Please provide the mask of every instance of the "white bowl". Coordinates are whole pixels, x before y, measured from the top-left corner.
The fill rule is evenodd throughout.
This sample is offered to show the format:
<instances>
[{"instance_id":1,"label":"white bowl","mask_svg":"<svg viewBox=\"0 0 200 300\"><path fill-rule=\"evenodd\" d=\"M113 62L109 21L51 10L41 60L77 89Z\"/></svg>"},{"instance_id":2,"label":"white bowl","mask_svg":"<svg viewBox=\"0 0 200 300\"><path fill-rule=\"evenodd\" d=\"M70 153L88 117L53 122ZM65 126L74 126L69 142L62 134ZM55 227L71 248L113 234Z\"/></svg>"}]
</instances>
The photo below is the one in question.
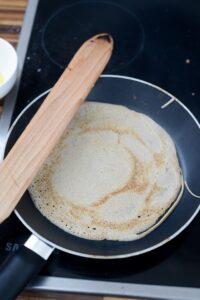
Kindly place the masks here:
<instances>
[{"instance_id":1,"label":"white bowl","mask_svg":"<svg viewBox=\"0 0 200 300\"><path fill-rule=\"evenodd\" d=\"M1 38L0 39L0 98L3 98L12 88L16 80L17 74L17 65L18 61L16 52L12 45L5 40Z\"/></svg>"}]
</instances>

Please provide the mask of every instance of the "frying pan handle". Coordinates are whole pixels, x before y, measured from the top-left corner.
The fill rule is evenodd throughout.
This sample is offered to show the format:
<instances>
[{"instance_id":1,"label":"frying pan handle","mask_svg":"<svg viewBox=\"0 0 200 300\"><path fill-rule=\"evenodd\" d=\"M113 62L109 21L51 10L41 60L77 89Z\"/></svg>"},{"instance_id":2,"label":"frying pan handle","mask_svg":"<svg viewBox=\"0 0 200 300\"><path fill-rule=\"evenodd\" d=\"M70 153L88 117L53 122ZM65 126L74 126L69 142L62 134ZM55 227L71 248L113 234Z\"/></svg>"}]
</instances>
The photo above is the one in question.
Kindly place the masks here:
<instances>
[{"instance_id":1,"label":"frying pan handle","mask_svg":"<svg viewBox=\"0 0 200 300\"><path fill-rule=\"evenodd\" d=\"M54 248L48 245L33 235L26 241L25 245L20 248L20 250L8 256L8 257L4 262L0 268L0 299L9 300L16 299L17 296L24 288L29 282L42 268L48 258L54 249Z\"/></svg>"}]
</instances>

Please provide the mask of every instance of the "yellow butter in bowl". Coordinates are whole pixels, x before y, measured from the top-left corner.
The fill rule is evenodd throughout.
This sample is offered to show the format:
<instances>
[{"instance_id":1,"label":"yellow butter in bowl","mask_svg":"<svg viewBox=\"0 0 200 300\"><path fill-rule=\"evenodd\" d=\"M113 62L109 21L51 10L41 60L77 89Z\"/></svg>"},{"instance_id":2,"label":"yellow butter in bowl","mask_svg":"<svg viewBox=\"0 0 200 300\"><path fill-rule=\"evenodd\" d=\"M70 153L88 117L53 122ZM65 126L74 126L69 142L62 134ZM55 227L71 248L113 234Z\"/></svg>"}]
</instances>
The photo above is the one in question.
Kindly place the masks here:
<instances>
[{"instance_id":1,"label":"yellow butter in bowl","mask_svg":"<svg viewBox=\"0 0 200 300\"><path fill-rule=\"evenodd\" d=\"M4 77L0 72L0 84L1 86L4 82Z\"/></svg>"}]
</instances>

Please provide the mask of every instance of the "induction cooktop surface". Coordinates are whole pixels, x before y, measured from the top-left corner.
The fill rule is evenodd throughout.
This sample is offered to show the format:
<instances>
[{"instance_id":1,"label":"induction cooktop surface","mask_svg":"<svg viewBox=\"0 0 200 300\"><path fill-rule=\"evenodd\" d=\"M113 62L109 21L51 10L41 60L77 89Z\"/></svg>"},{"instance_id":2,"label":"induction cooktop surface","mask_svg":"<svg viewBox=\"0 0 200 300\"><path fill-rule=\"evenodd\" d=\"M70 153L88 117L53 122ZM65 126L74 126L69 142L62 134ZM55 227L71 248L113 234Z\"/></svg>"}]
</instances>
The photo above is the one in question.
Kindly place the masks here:
<instances>
[{"instance_id":1,"label":"induction cooktop surface","mask_svg":"<svg viewBox=\"0 0 200 300\"><path fill-rule=\"evenodd\" d=\"M36 97L53 85L59 77L75 52L85 40L100 32L109 32L113 37L115 45L112 58L103 74L115 74L137 78L147 81L166 90L182 101L199 120L200 114L200 88L199 81L200 59L199 51L200 47L200 1L176 1L119 0L99 1L41 0L38 5L23 70L13 117L13 121L26 105ZM69 278L128 283L163 286L200 288L200 244L199 240L200 222L198 215L187 229L173 240L152 252L135 257L116 260L95 260L78 257L58 251L55 251L42 271L41 276ZM13 214L9 219L0 226L0 241L1 261L9 252L16 251L30 234Z\"/></svg>"}]
</instances>

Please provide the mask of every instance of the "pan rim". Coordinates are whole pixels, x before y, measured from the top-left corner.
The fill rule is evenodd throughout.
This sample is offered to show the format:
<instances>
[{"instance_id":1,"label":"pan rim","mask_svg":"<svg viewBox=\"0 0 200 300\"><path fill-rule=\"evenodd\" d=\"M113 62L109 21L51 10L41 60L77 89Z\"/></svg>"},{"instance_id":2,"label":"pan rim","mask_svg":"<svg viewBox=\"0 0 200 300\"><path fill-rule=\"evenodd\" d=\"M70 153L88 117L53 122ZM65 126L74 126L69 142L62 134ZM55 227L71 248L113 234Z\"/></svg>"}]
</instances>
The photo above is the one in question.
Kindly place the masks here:
<instances>
[{"instance_id":1,"label":"pan rim","mask_svg":"<svg viewBox=\"0 0 200 300\"><path fill-rule=\"evenodd\" d=\"M116 259L132 257L146 253L158 248L170 241L180 234L183 230L189 226L189 225L200 211L200 203L195 211L185 224L179 228L176 232L166 239L152 246L140 251L128 253L127 254L111 255L106 256L102 255L87 254L85 253L74 251L64 248L48 240L41 235L37 232L30 226L26 222L21 216L15 208L15 213L24 226L31 232L41 240L55 248L67 253L82 257L97 259ZM101 78L117 78L121 79L134 81L138 82L143 83L156 89L162 92L170 97L176 101L190 116L196 124L200 130L200 124L196 118L190 110L178 99L167 91L156 85L140 79L132 77L127 76L119 75L106 74L101 76ZM17 117L10 128L6 140L5 146L6 148L7 141L14 127L20 118L30 106L38 100L43 96L47 94L51 89L49 89L39 95L28 104ZM5 153L5 147L4 150Z\"/></svg>"}]
</instances>

